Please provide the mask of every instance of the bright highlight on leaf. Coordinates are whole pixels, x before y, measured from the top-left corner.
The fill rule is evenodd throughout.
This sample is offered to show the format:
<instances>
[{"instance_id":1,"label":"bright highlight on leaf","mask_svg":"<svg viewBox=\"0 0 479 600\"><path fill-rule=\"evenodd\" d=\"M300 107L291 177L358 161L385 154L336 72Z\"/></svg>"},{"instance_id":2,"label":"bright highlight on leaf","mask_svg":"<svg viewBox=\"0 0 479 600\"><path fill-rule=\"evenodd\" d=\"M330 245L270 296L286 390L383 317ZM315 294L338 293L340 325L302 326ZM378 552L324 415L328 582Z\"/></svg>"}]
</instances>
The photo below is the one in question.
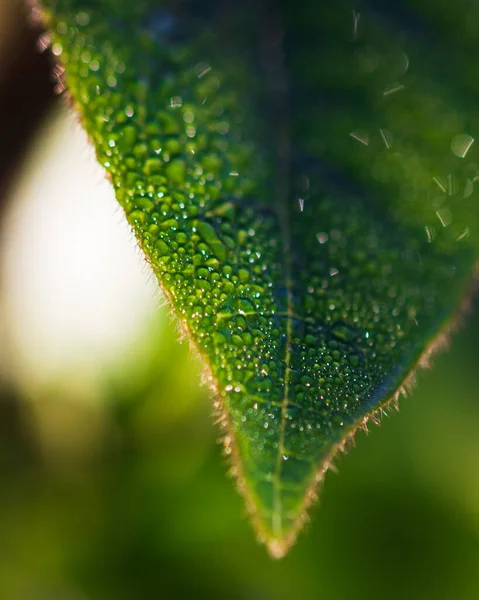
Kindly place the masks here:
<instances>
[{"instance_id":1,"label":"bright highlight on leaf","mask_svg":"<svg viewBox=\"0 0 479 600\"><path fill-rule=\"evenodd\" d=\"M359 9L348 2L289 1L149 0L48 0L45 17L52 34L52 50L66 70L64 80L128 218L187 337L204 359L208 382L214 390L226 448L260 536L274 556L282 556L293 543L318 484L336 454L357 429L398 394L430 352L435 339L456 310L470 284L478 249L478 206L479 150L475 140L479 132L472 62L461 58L477 54L479 10L464 0L450 10L425 1L381 3L388 7Z\"/></svg>"}]
</instances>

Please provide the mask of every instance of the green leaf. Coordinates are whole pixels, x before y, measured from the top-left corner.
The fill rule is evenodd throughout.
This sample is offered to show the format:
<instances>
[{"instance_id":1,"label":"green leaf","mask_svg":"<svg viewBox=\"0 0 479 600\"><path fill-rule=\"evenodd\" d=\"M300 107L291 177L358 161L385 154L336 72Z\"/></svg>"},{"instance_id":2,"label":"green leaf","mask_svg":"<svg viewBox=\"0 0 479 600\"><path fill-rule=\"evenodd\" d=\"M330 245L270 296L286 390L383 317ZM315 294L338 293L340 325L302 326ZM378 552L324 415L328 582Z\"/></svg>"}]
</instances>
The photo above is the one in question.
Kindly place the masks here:
<instances>
[{"instance_id":1,"label":"green leaf","mask_svg":"<svg viewBox=\"0 0 479 600\"><path fill-rule=\"evenodd\" d=\"M475 141L478 130L475 64L466 57L477 56L479 13L465 0L453 9L426 2L404 2L360 13L346 0L333 3L309 0L266 2L71 0L45 1L54 52L66 68L66 83L131 225L185 334L202 357L223 427L226 449L260 537L275 557L283 555L295 539L318 484L337 453L357 430L408 386L416 367L425 363L470 286L478 249L478 204L479 150Z\"/></svg>"}]
</instances>

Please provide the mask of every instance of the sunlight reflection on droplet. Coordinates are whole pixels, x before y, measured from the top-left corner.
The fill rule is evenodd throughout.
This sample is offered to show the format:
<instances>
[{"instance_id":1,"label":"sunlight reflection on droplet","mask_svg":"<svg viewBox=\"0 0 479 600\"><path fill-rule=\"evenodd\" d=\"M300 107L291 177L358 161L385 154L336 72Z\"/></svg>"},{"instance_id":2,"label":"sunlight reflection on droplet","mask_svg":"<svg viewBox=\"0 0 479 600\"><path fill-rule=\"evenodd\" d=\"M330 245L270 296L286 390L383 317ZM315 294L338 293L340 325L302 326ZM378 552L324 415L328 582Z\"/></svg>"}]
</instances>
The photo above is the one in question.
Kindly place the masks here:
<instances>
[{"instance_id":1,"label":"sunlight reflection on droplet","mask_svg":"<svg viewBox=\"0 0 479 600\"><path fill-rule=\"evenodd\" d=\"M464 159L466 155L474 142L474 138L467 134L462 133L455 136L454 137L451 142L451 149L453 153L457 156Z\"/></svg>"},{"instance_id":2,"label":"sunlight reflection on droplet","mask_svg":"<svg viewBox=\"0 0 479 600\"><path fill-rule=\"evenodd\" d=\"M366 145L366 147L369 143L369 135L367 132L356 130L355 130L350 133L350 136L362 144Z\"/></svg>"}]
</instances>

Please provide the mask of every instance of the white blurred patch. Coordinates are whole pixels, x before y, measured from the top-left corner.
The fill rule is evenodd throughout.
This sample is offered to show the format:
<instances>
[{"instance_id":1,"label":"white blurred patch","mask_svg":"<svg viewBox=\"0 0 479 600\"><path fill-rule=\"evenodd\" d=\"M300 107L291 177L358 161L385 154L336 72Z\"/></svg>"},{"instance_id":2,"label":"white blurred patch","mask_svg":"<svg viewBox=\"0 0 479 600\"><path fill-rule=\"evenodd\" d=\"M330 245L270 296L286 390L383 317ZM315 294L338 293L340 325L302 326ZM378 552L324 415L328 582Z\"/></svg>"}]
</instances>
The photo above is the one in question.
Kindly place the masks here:
<instances>
[{"instance_id":1,"label":"white blurred patch","mask_svg":"<svg viewBox=\"0 0 479 600\"><path fill-rule=\"evenodd\" d=\"M94 152L75 116L62 109L40 135L29 161L21 175L10 211L5 220L0 257L0 271L2 294L2 309L9 356L5 357L11 372L33 384L47 385L59 380L73 377L79 387L87 386L105 369L114 368L142 338L159 303L157 285L140 253L126 220L115 199L112 187L95 159Z\"/></svg>"}]
</instances>

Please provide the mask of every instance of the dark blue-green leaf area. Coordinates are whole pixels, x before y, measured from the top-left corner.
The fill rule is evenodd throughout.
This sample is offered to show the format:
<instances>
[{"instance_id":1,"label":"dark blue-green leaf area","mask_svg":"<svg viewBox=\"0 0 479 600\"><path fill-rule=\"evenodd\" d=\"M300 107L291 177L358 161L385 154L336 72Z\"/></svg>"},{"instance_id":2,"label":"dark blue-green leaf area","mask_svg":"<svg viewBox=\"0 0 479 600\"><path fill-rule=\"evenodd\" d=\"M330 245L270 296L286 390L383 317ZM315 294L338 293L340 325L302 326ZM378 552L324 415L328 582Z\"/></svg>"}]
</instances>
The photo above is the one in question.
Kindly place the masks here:
<instances>
[{"instance_id":1,"label":"dark blue-green leaf area","mask_svg":"<svg viewBox=\"0 0 479 600\"><path fill-rule=\"evenodd\" d=\"M471 283L478 247L479 123L477 105L479 82L475 63L465 58L478 55L479 9L465 0L450 4L426 2L273 1L53 0L44 3L54 52L66 69L65 81L129 221L183 329L204 360L207 376L220 406L227 452L232 454L240 489L246 496L257 530L274 556L284 555L304 520L304 510L336 451L355 429L396 394L453 315Z\"/></svg>"}]
</instances>

